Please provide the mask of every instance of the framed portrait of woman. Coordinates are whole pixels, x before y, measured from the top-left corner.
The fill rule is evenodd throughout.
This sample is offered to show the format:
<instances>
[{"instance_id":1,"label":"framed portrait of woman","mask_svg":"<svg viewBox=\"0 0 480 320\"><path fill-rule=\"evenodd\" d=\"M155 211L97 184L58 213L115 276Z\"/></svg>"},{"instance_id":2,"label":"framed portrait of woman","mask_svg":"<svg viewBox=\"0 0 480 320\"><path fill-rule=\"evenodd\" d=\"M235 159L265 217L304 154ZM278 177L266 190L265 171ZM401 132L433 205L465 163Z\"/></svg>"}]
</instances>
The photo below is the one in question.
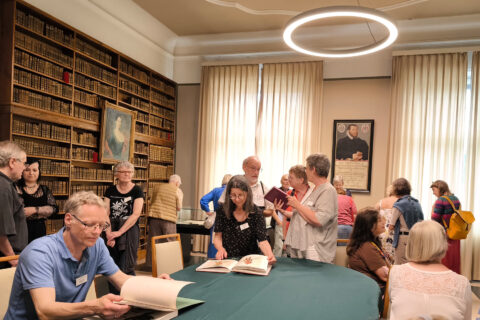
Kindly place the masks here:
<instances>
[{"instance_id":1,"label":"framed portrait of woman","mask_svg":"<svg viewBox=\"0 0 480 320\"><path fill-rule=\"evenodd\" d=\"M107 102L103 110L103 114L101 126L100 157L100 161L104 163L115 163L119 161L129 161L133 158L135 124L136 112L118 106Z\"/></svg>"}]
</instances>

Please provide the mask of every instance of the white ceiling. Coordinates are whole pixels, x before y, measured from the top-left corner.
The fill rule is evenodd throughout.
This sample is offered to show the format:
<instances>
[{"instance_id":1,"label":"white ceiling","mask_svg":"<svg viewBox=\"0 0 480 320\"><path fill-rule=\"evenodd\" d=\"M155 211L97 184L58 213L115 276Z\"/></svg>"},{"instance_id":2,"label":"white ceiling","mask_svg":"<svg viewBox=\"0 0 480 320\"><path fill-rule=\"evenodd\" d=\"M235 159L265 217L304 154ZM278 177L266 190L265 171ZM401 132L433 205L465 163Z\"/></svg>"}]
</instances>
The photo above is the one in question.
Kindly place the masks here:
<instances>
[{"instance_id":1,"label":"white ceiling","mask_svg":"<svg viewBox=\"0 0 480 320\"><path fill-rule=\"evenodd\" d=\"M138 5L179 36L185 36L230 33L262 31L282 29L293 15L275 15L251 14L233 7L222 6L214 3L222 2L226 4L234 4L255 10L259 13L265 10L280 10L291 11L300 13L306 10L336 5L363 6L378 9L383 11L395 20L410 20L480 14L480 0L474 0L219 0L163 0L132 0Z\"/></svg>"}]
</instances>

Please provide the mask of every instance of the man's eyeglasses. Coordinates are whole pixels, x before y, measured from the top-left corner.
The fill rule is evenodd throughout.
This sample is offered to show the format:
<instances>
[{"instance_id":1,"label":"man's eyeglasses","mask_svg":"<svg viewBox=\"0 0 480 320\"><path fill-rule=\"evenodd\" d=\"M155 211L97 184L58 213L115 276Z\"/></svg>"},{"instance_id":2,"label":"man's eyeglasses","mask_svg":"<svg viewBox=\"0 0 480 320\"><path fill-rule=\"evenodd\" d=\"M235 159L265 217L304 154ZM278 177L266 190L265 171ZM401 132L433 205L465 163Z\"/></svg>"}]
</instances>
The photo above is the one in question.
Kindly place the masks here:
<instances>
[{"instance_id":1,"label":"man's eyeglasses","mask_svg":"<svg viewBox=\"0 0 480 320\"><path fill-rule=\"evenodd\" d=\"M133 171L117 171L118 174L133 174Z\"/></svg>"},{"instance_id":2,"label":"man's eyeglasses","mask_svg":"<svg viewBox=\"0 0 480 320\"><path fill-rule=\"evenodd\" d=\"M255 171L262 172L263 170L261 167L247 166L250 170Z\"/></svg>"},{"instance_id":3,"label":"man's eyeglasses","mask_svg":"<svg viewBox=\"0 0 480 320\"><path fill-rule=\"evenodd\" d=\"M106 231L110 226L110 224L108 223L103 224L105 225L95 224L88 224L81 220L75 215L72 214L73 217L84 226L85 229L89 231L94 231L98 228L102 231Z\"/></svg>"}]
</instances>

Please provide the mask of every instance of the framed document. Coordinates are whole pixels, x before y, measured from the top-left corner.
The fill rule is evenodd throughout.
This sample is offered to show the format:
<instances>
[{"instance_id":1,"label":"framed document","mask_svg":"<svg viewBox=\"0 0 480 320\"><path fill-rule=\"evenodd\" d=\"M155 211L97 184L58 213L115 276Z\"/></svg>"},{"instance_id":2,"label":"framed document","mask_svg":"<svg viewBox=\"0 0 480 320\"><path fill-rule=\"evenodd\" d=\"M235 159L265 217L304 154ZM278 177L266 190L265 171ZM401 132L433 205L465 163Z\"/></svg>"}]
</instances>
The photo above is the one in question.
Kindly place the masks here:
<instances>
[{"instance_id":1,"label":"framed document","mask_svg":"<svg viewBox=\"0 0 480 320\"><path fill-rule=\"evenodd\" d=\"M101 125L100 156L101 162L108 163L115 163L119 161L130 161L133 155L134 136L136 112L117 106L107 102L104 107Z\"/></svg>"},{"instance_id":2,"label":"framed document","mask_svg":"<svg viewBox=\"0 0 480 320\"><path fill-rule=\"evenodd\" d=\"M334 120L333 132L332 165L332 172L331 181L337 175L342 176L344 181L344 188L354 192L370 192L371 180L372 151L373 147L374 120Z\"/></svg>"}]
</instances>

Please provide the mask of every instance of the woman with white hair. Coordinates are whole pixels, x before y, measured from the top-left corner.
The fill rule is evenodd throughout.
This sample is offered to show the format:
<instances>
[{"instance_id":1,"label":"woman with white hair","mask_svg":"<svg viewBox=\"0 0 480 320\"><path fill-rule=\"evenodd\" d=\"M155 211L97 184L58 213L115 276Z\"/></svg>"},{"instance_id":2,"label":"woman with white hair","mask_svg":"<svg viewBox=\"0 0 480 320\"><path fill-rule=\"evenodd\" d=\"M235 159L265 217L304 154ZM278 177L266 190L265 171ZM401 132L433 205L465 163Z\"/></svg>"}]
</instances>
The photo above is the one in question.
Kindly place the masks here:
<instances>
[{"instance_id":1,"label":"woman with white hair","mask_svg":"<svg viewBox=\"0 0 480 320\"><path fill-rule=\"evenodd\" d=\"M448 247L446 234L444 229L439 223L430 220L416 223L410 230L406 251L406 256L409 262L402 265L396 265L391 269L389 277L389 289L391 310L390 319L407 319L421 315L430 314L439 314L451 320L471 320L472 296L471 287L468 279L450 270L440 262L445 255Z\"/></svg>"},{"instance_id":2,"label":"woman with white hair","mask_svg":"<svg viewBox=\"0 0 480 320\"><path fill-rule=\"evenodd\" d=\"M136 263L140 232L138 222L144 203L144 194L141 188L132 182L134 171L134 167L129 161L124 161L117 163L114 167L114 175L117 180L117 184L109 187L105 193L105 201L110 218L111 228L106 231L107 243L111 255L115 262L124 273L131 275L135 274L134 268Z\"/></svg>"}]
</instances>

